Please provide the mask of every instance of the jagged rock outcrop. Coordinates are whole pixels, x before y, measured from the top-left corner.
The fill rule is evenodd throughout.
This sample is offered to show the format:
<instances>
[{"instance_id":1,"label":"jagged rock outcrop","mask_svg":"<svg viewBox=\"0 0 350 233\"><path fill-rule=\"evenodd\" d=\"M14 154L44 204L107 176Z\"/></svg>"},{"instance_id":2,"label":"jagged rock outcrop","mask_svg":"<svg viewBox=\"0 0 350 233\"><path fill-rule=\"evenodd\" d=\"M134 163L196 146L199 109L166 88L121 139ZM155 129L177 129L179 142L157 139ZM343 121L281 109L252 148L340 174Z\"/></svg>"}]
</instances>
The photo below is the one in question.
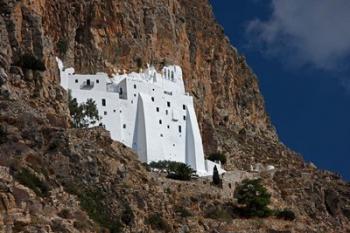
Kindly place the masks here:
<instances>
[{"instance_id":1,"label":"jagged rock outcrop","mask_svg":"<svg viewBox=\"0 0 350 233\"><path fill-rule=\"evenodd\" d=\"M157 232L160 225L167 232L332 232L337 233L350 232L350 185L332 173L318 170L314 167L305 163L301 157L280 143L266 113L255 75L225 36L222 28L216 23L208 0L129 0L125 1L99 0L80 1L76 0L0 0L0 219L0 232L100 232L104 229L115 230L122 229L126 232ZM183 66L186 88L194 97L206 153L221 151L228 156L227 170L238 168L246 171L256 163L275 166L276 170L271 173L254 174L262 176L273 197L272 208L291 208L297 215L297 220L291 222L270 218L262 220L233 218L229 221L208 218L207 211L218 205L231 211L232 189L223 190L210 186L207 180L184 182L173 181L148 171L137 160L135 155L120 144L111 141L104 129L71 129L67 103L67 94L59 85L59 76L54 56L59 56L69 65L73 66L80 72L89 73L99 71L115 72L119 69L135 70L145 66L148 61L158 67L166 63L173 63ZM184 217L185 212L181 207L185 207L191 214Z\"/></svg>"}]
</instances>

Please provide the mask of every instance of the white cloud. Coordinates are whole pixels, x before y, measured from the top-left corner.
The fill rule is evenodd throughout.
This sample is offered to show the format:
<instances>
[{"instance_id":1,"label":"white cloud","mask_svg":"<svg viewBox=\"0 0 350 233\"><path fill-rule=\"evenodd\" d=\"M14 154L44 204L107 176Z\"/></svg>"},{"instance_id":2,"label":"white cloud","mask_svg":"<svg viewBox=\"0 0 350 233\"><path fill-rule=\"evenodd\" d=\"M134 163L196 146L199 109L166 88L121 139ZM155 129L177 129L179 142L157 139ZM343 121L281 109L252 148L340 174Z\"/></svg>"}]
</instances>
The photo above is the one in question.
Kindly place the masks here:
<instances>
[{"instance_id":1,"label":"white cloud","mask_svg":"<svg viewBox=\"0 0 350 233\"><path fill-rule=\"evenodd\" d=\"M321 69L337 69L344 65L344 61L350 54L350 0L271 0L272 14L268 20L264 21L257 19L250 21L247 28L247 33L252 40L262 46L264 52L270 55L276 55L283 59L287 58L289 63L296 65L311 65Z\"/></svg>"}]
</instances>

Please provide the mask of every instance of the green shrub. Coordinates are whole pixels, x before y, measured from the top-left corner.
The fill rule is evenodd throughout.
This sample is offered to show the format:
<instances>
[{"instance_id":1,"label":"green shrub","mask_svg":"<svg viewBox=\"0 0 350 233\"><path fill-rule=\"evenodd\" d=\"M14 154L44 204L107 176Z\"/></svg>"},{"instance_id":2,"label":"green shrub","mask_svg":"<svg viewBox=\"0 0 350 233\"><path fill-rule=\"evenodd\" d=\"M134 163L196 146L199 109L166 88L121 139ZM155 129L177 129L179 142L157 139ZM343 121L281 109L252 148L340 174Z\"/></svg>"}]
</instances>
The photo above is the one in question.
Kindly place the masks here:
<instances>
[{"instance_id":1,"label":"green shrub","mask_svg":"<svg viewBox=\"0 0 350 233\"><path fill-rule=\"evenodd\" d=\"M65 55L68 49L68 41L65 39L60 39L57 43L57 47L60 54L61 55Z\"/></svg>"},{"instance_id":2,"label":"green shrub","mask_svg":"<svg viewBox=\"0 0 350 233\"><path fill-rule=\"evenodd\" d=\"M46 69L46 68L43 62L39 59L34 56L35 55L29 54L25 54L23 55L22 55L17 63L17 65L23 68L24 69L34 70L45 71Z\"/></svg>"},{"instance_id":3,"label":"green shrub","mask_svg":"<svg viewBox=\"0 0 350 233\"><path fill-rule=\"evenodd\" d=\"M218 207L213 207L208 209L205 214L205 217L217 220L224 221L228 222L228 221L232 220L232 217L230 213L224 208L217 206Z\"/></svg>"},{"instance_id":4,"label":"green shrub","mask_svg":"<svg viewBox=\"0 0 350 233\"><path fill-rule=\"evenodd\" d=\"M0 126L0 144L2 144L6 142L7 140L7 130L4 126Z\"/></svg>"},{"instance_id":5,"label":"green shrub","mask_svg":"<svg viewBox=\"0 0 350 233\"><path fill-rule=\"evenodd\" d=\"M103 202L105 198L104 197L103 193L99 190L90 190L92 191L85 192L81 192L77 193L78 197L79 197L80 205L88 214L90 218L103 227L109 229L111 233L114 233L121 232L121 226L122 226L119 220L119 218L115 218L108 210L105 206Z\"/></svg>"},{"instance_id":6,"label":"green shrub","mask_svg":"<svg viewBox=\"0 0 350 233\"><path fill-rule=\"evenodd\" d=\"M296 216L294 212L290 210L286 209L278 211L277 211L275 215L277 218L286 220L291 221L295 220L296 218Z\"/></svg>"},{"instance_id":7,"label":"green shrub","mask_svg":"<svg viewBox=\"0 0 350 233\"><path fill-rule=\"evenodd\" d=\"M124 209L121 216L121 221L125 224L129 226L131 225L134 220L134 216L135 217L133 212L130 206L127 202L125 202L124 207Z\"/></svg>"},{"instance_id":8,"label":"green shrub","mask_svg":"<svg viewBox=\"0 0 350 233\"><path fill-rule=\"evenodd\" d=\"M88 99L86 103L78 104L77 100L72 98L71 91L69 91L68 94L68 104L70 112L73 122L73 127L78 128L86 128L90 126L91 124L95 124L100 119L97 107L95 103L92 99Z\"/></svg>"},{"instance_id":9,"label":"green shrub","mask_svg":"<svg viewBox=\"0 0 350 233\"><path fill-rule=\"evenodd\" d=\"M19 181L18 182L34 191L38 196L44 197L48 196L49 192L49 188L47 184L46 184L42 181L33 173L27 169L25 168L24 168L19 171L15 173L15 179Z\"/></svg>"},{"instance_id":10,"label":"green shrub","mask_svg":"<svg viewBox=\"0 0 350 233\"><path fill-rule=\"evenodd\" d=\"M267 217L271 215L272 211L267 207L270 203L271 195L267 191L267 190L261 183L261 179L255 179L251 180L247 179L242 181L242 183L238 185L235 191L234 196L237 200L239 204L244 205L241 209L241 214L247 217Z\"/></svg>"},{"instance_id":11,"label":"green shrub","mask_svg":"<svg viewBox=\"0 0 350 233\"><path fill-rule=\"evenodd\" d=\"M150 165L151 168L163 169L167 171L168 175L166 176L169 178L181 180L191 180L192 177L195 176L195 171L191 167L186 164L180 162L170 161L160 161L156 162L151 162Z\"/></svg>"},{"instance_id":12,"label":"green shrub","mask_svg":"<svg viewBox=\"0 0 350 233\"><path fill-rule=\"evenodd\" d=\"M191 217L192 215L192 213L187 209L181 206L176 206L175 208L175 212L179 214L180 216L184 218Z\"/></svg>"},{"instance_id":13,"label":"green shrub","mask_svg":"<svg viewBox=\"0 0 350 233\"><path fill-rule=\"evenodd\" d=\"M60 217L66 219L68 219L72 217L72 215L69 209L64 209L62 210L58 213L59 218Z\"/></svg>"},{"instance_id":14,"label":"green shrub","mask_svg":"<svg viewBox=\"0 0 350 233\"><path fill-rule=\"evenodd\" d=\"M156 230L162 230L166 232L171 232L171 228L169 224L163 218L159 213L157 213L150 215L146 220L146 224L151 225L152 228Z\"/></svg>"},{"instance_id":15,"label":"green shrub","mask_svg":"<svg viewBox=\"0 0 350 233\"><path fill-rule=\"evenodd\" d=\"M225 154L217 152L218 153L213 153L208 156L208 158L209 160L215 162L215 161L219 161L222 163L220 164L225 164L227 160Z\"/></svg>"}]
</instances>

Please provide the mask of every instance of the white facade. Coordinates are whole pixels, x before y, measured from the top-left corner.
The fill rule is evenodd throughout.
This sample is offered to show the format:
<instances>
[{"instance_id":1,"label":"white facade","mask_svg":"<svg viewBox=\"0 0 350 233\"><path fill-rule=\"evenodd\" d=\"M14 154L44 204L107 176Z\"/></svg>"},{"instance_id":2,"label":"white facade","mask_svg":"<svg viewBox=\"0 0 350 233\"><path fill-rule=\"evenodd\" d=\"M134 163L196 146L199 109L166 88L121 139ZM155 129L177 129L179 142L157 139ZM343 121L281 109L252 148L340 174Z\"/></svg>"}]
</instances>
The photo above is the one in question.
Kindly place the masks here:
<instances>
[{"instance_id":1,"label":"white facade","mask_svg":"<svg viewBox=\"0 0 350 233\"><path fill-rule=\"evenodd\" d=\"M134 73L119 75L114 75L111 79L106 73L99 73L92 75L83 75L75 74L73 68L64 69L61 61L57 59L60 71L62 88L71 90L72 97L77 99L78 103L86 102L90 97L94 100L97 106L101 120L97 125L102 123L111 134L112 139L120 142L133 149L138 155L140 160L148 163L153 161L168 160L186 163L194 169L201 176L212 175L215 164L220 173L225 172L220 167L220 165L204 159L204 155L201 137L193 104L193 99L185 90L182 73L182 69L178 66L165 66L159 74L152 66L142 73Z\"/></svg>"}]
</instances>

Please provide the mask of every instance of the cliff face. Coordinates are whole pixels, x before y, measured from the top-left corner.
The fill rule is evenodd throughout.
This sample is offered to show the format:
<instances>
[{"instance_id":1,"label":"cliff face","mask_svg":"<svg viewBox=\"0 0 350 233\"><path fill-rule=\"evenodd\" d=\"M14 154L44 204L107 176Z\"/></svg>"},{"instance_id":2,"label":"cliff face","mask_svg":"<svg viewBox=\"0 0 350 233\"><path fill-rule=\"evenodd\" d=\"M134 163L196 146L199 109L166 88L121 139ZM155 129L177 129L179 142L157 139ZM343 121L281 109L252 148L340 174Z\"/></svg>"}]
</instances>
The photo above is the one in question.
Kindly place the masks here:
<instances>
[{"instance_id":1,"label":"cliff face","mask_svg":"<svg viewBox=\"0 0 350 233\"><path fill-rule=\"evenodd\" d=\"M66 0L0 0L0 218L0 229L9 232L27 231L32 232L100 232L100 226L111 230L123 227L126 232L148 232L157 231L146 222L152 214L159 214L167 223L165 227L169 232L228 232L349 232L350 204L350 186L334 174L320 171L305 163L302 158L280 143L266 113L256 78L244 60L230 44L221 27L216 23L208 0L130 0L126 1ZM59 77L55 56L62 58L66 65L75 67L77 72L88 73L99 71L115 72L119 69L136 70L151 63L159 67L168 63L182 65L186 87L194 98L206 153L221 151L228 156L227 171L236 168L247 170L256 163L271 164L276 167L276 173L262 177L272 193L274 207L291 207L299 216L294 224L272 219L258 221L237 219L232 222L223 222L206 218L206 210L216 205L223 205L232 199L225 194L231 191L208 188L207 181L180 182L170 181L147 171L137 160L135 155L118 143L113 143L102 129L80 130L70 129L70 121L66 103L67 95L59 85ZM186 206L194 215L185 219L176 212L179 206Z\"/></svg>"},{"instance_id":2,"label":"cliff face","mask_svg":"<svg viewBox=\"0 0 350 233\"><path fill-rule=\"evenodd\" d=\"M149 63L159 66L168 63L182 65L187 90L195 97L198 116L204 137L207 150L217 150L218 142L212 138L216 134L215 129L222 126L238 132L242 129L258 132L262 132L273 138L275 133L265 112L263 100L260 94L256 78L237 51L230 44L221 27L216 23L210 6L206 0L194 1L116 1L109 0L105 1L68 1L46 1L45 6L45 12L43 20L45 24L45 33L50 36L56 51L60 52L60 45L66 44L67 49L61 56L67 64L75 67L77 71L89 73L104 70L112 72L118 69L135 70L144 67Z\"/></svg>"}]
</instances>

